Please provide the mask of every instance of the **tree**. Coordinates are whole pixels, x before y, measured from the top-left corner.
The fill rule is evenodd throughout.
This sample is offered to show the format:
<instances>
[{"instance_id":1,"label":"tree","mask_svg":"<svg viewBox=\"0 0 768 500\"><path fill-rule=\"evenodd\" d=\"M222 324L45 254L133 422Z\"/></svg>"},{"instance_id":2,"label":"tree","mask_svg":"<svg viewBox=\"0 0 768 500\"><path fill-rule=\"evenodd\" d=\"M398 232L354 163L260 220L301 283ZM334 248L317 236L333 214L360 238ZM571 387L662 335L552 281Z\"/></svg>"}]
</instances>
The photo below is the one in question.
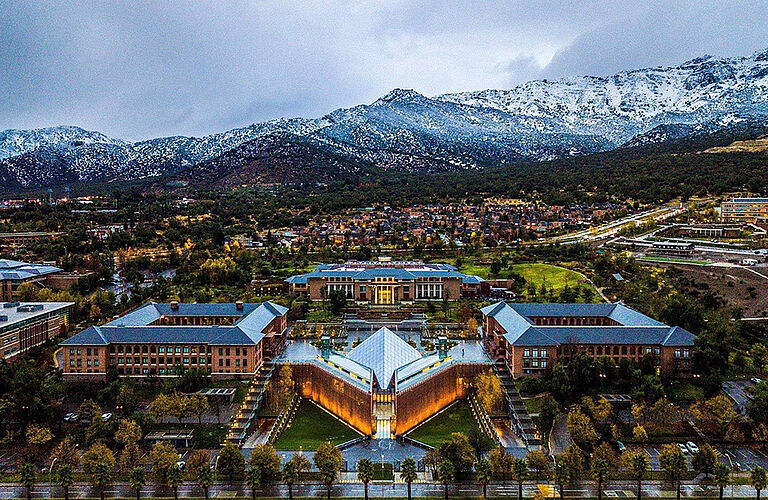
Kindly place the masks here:
<instances>
[{"instance_id":1,"label":"tree","mask_svg":"<svg viewBox=\"0 0 768 500\"><path fill-rule=\"evenodd\" d=\"M368 489L369 483L373 478L373 464L369 458L364 458L359 460L357 464L357 476L359 481L363 482L364 486L364 496L365 500L368 500Z\"/></svg>"},{"instance_id":2,"label":"tree","mask_svg":"<svg viewBox=\"0 0 768 500\"><path fill-rule=\"evenodd\" d=\"M248 462L250 466L256 466L261 473L260 481L263 483L269 483L279 478L281 461L280 457L275 449L272 445L267 443L267 444L257 446L253 449ZM305 461L307 459L302 457Z\"/></svg>"},{"instance_id":3,"label":"tree","mask_svg":"<svg viewBox=\"0 0 768 500\"><path fill-rule=\"evenodd\" d=\"M571 444L566 449L560 456L563 464L568 474L568 481L571 482L584 470L585 461L583 453L578 446Z\"/></svg>"},{"instance_id":4,"label":"tree","mask_svg":"<svg viewBox=\"0 0 768 500\"><path fill-rule=\"evenodd\" d=\"M186 462L185 469L189 478L191 479L195 479L199 471L206 465L210 466L211 461L210 454L204 450L196 450L189 458Z\"/></svg>"},{"instance_id":5,"label":"tree","mask_svg":"<svg viewBox=\"0 0 768 500\"><path fill-rule=\"evenodd\" d=\"M550 460L544 453L539 450L531 450L526 456L526 461L528 468L534 470L536 474L536 480L541 479L542 475L546 476L550 468Z\"/></svg>"},{"instance_id":6,"label":"tree","mask_svg":"<svg viewBox=\"0 0 768 500\"><path fill-rule=\"evenodd\" d=\"M529 475L529 470L525 460L521 458L514 458L512 465L512 479L518 482L518 498L522 500L522 496L523 486L524 481L528 479Z\"/></svg>"},{"instance_id":7,"label":"tree","mask_svg":"<svg viewBox=\"0 0 768 500\"><path fill-rule=\"evenodd\" d=\"M58 467L64 465L68 465L72 468L69 470L79 468L80 462L80 458L73 437L68 435L64 437L60 443L52 450L50 456L52 467L54 463Z\"/></svg>"},{"instance_id":8,"label":"tree","mask_svg":"<svg viewBox=\"0 0 768 500\"><path fill-rule=\"evenodd\" d=\"M714 472L715 465L718 461L716 452L712 446L706 443L700 447L699 451L692 455L691 462L694 470L705 475L707 477Z\"/></svg>"},{"instance_id":9,"label":"tree","mask_svg":"<svg viewBox=\"0 0 768 500\"><path fill-rule=\"evenodd\" d=\"M620 465L620 461L617 455L612 446L607 443L608 442L603 442L595 448L593 453L592 458L599 458L605 461L609 471L609 473L617 469Z\"/></svg>"},{"instance_id":10,"label":"tree","mask_svg":"<svg viewBox=\"0 0 768 500\"><path fill-rule=\"evenodd\" d=\"M650 462L649 458L645 452L641 450L631 450L627 449L622 455L622 462L624 467L637 481L637 498L640 500L642 493L642 482L650 468Z\"/></svg>"},{"instance_id":11,"label":"tree","mask_svg":"<svg viewBox=\"0 0 768 500\"><path fill-rule=\"evenodd\" d=\"M283 465L282 476L281 475L282 482L288 486L289 500L293 500L293 496L292 489L294 484L298 481L299 473L296 463L292 460L289 460Z\"/></svg>"},{"instance_id":12,"label":"tree","mask_svg":"<svg viewBox=\"0 0 768 500\"><path fill-rule=\"evenodd\" d=\"M338 289L337 290L333 290L328 293L328 298L331 311L333 315L339 315L342 309L346 307L347 301L346 292L342 290Z\"/></svg>"},{"instance_id":13,"label":"tree","mask_svg":"<svg viewBox=\"0 0 768 500\"><path fill-rule=\"evenodd\" d=\"M80 405L79 410L79 414L81 419L91 422L95 416L103 414L100 406L91 399L87 399Z\"/></svg>"},{"instance_id":14,"label":"tree","mask_svg":"<svg viewBox=\"0 0 768 500\"><path fill-rule=\"evenodd\" d=\"M609 470L609 466L605 459L598 457L597 458L593 458L591 466L591 475L594 481L595 480L597 484L598 500L602 500L602 488L604 483L607 478Z\"/></svg>"},{"instance_id":15,"label":"tree","mask_svg":"<svg viewBox=\"0 0 768 500\"><path fill-rule=\"evenodd\" d=\"M564 488L565 484L569 482L570 473L569 473L567 464L561 459L563 458L558 457L555 464L553 478L555 483L558 487L560 499L564 499Z\"/></svg>"},{"instance_id":16,"label":"tree","mask_svg":"<svg viewBox=\"0 0 768 500\"><path fill-rule=\"evenodd\" d=\"M512 462L514 457L506 451L506 449L502 447L498 447L489 453L489 461L495 476L500 477L504 480L506 479L506 475L510 473L512 468Z\"/></svg>"},{"instance_id":17,"label":"tree","mask_svg":"<svg viewBox=\"0 0 768 500\"><path fill-rule=\"evenodd\" d=\"M122 420L119 424L116 432L115 433L115 441L121 444L126 445L133 443L138 443L142 437L142 429L134 420Z\"/></svg>"},{"instance_id":18,"label":"tree","mask_svg":"<svg viewBox=\"0 0 768 500\"><path fill-rule=\"evenodd\" d=\"M69 490L70 486L74 483L74 479L72 471L72 467L68 464L60 465L56 470L56 480L57 484L63 488L64 492L64 500L69 500Z\"/></svg>"},{"instance_id":19,"label":"tree","mask_svg":"<svg viewBox=\"0 0 768 500\"><path fill-rule=\"evenodd\" d=\"M97 466L101 465L105 465L110 472L115 467L116 461L113 453L102 443L95 443L84 453L82 459L84 472L89 475L94 475L96 471Z\"/></svg>"},{"instance_id":20,"label":"tree","mask_svg":"<svg viewBox=\"0 0 768 500\"><path fill-rule=\"evenodd\" d=\"M275 389L275 399L278 411L282 411L286 409L293 399L295 388L292 369L289 364L283 364L281 367Z\"/></svg>"},{"instance_id":21,"label":"tree","mask_svg":"<svg viewBox=\"0 0 768 500\"><path fill-rule=\"evenodd\" d=\"M548 393L541 397L541 408L538 416L534 417L534 421L540 432L544 436L548 436L556 417L561 411L556 399L550 394Z\"/></svg>"},{"instance_id":22,"label":"tree","mask_svg":"<svg viewBox=\"0 0 768 500\"><path fill-rule=\"evenodd\" d=\"M183 484L184 478L184 473L177 463L169 468L166 474L166 482L167 486L173 490L174 494L174 500L178 500L178 489L181 484Z\"/></svg>"},{"instance_id":23,"label":"tree","mask_svg":"<svg viewBox=\"0 0 768 500\"><path fill-rule=\"evenodd\" d=\"M237 446L233 443L229 442L223 447L218 456L216 467L217 471L230 480L232 480L243 475L245 467L245 462L243 454Z\"/></svg>"},{"instance_id":24,"label":"tree","mask_svg":"<svg viewBox=\"0 0 768 500\"><path fill-rule=\"evenodd\" d=\"M340 467L337 467L337 463L332 459L328 459L319 463L318 468L320 472L321 481L327 486L327 499L330 500L332 487L336 481ZM317 455L316 451L315 455Z\"/></svg>"},{"instance_id":25,"label":"tree","mask_svg":"<svg viewBox=\"0 0 768 500\"><path fill-rule=\"evenodd\" d=\"M475 454L475 460L479 461L483 454L487 451L492 450L494 446L494 442L483 433L479 428L473 427L470 431L467 440L470 445L474 450Z\"/></svg>"},{"instance_id":26,"label":"tree","mask_svg":"<svg viewBox=\"0 0 768 500\"><path fill-rule=\"evenodd\" d=\"M462 475L470 473L475 460L475 456L474 451L468 440L467 436L461 433L452 433L450 439L442 442L438 448L438 453L441 460L444 459L450 461L456 475Z\"/></svg>"},{"instance_id":27,"label":"tree","mask_svg":"<svg viewBox=\"0 0 768 500\"><path fill-rule=\"evenodd\" d=\"M417 471L417 464L415 460L411 457L406 457L403 461L401 465L401 480L407 483L407 488L408 500L411 500L411 487L412 483L416 480L418 476Z\"/></svg>"},{"instance_id":28,"label":"tree","mask_svg":"<svg viewBox=\"0 0 768 500\"><path fill-rule=\"evenodd\" d=\"M209 463L201 468L197 475L196 479L199 486L203 489L204 493L205 500L209 500L209 489L213 482L213 471Z\"/></svg>"},{"instance_id":29,"label":"tree","mask_svg":"<svg viewBox=\"0 0 768 500\"><path fill-rule=\"evenodd\" d=\"M644 443L648 441L648 436L646 431L643 426L638 424L634 427L632 431L634 440L640 443Z\"/></svg>"},{"instance_id":30,"label":"tree","mask_svg":"<svg viewBox=\"0 0 768 500\"><path fill-rule=\"evenodd\" d=\"M714 481L717 485L719 489L719 500L723 500L724 488L730 483L731 473L731 469L726 465L718 461L714 469Z\"/></svg>"},{"instance_id":31,"label":"tree","mask_svg":"<svg viewBox=\"0 0 768 500\"><path fill-rule=\"evenodd\" d=\"M502 402L503 392L500 379L490 368L488 371L478 373L475 377L474 382L478 399L488 413L493 413L501 406Z\"/></svg>"},{"instance_id":32,"label":"tree","mask_svg":"<svg viewBox=\"0 0 768 500\"><path fill-rule=\"evenodd\" d=\"M208 400L204 395L200 394L195 394L186 399L186 409L188 414L196 416L198 420L198 424L201 425L202 423L202 416L209 410L210 406Z\"/></svg>"},{"instance_id":33,"label":"tree","mask_svg":"<svg viewBox=\"0 0 768 500\"><path fill-rule=\"evenodd\" d=\"M136 443L128 443L123 450L120 456L119 462L121 471L126 472L132 471L135 467L144 467L146 463L142 455L141 451Z\"/></svg>"},{"instance_id":34,"label":"tree","mask_svg":"<svg viewBox=\"0 0 768 500\"><path fill-rule=\"evenodd\" d=\"M328 462L332 462L336 472L340 471L343 465L343 458L341 452L329 442L325 442L317 449L313 455L313 460L317 468L320 469L320 466Z\"/></svg>"},{"instance_id":35,"label":"tree","mask_svg":"<svg viewBox=\"0 0 768 500\"><path fill-rule=\"evenodd\" d=\"M595 443L599 440L599 436L588 416L583 413L578 408L570 411L567 417L567 427L569 435L575 444L584 450L591 451Z\"/></svg>"},{"instance_id":36,"label":"tree","mask_svg":"<svg viewBox=\"0 0 768 500\"><path fill-rule=\"evenodd\" d=\"M438 466L437 471L437 475L438 479L444 486L444 496L445 500L448 500L448 487L454 479L455 475L455 470L453 466L450 461L446 460L442 460Z\"/></svg>"},{"instance_id":37,"label":"tree","mask_svg":"<svg viewBox=\"0 0 768 500\"><path fill-rule=\"evenodd\" d=\"M252 500L256 500L256 489L261 485L262 472L258 466L251 464L246 471L245 476L245 480L247 485L251 490Z\"/></svg>"},{"instance_id":38,"label":"tree","mask_svg":"<svg viewBox=\"0 0 768 500\"><path fill-rule=\"evenodd\" d=\"M171 402L171 396L164 394L160 394L149 404L148 410L149 414L156 420L161 422L170 414Z\"/></svg>"},{"instance_id":39,"label":"tree","mask_svg":"<svg viewBox=\"0 0 768 500\"><path fill-rule=\"evenodd\" d=\"M664 444L658 456L659 465L665 470L669 477L676 485L677 500L680 500L680 481L682 477L688 470L688 465L685 456L678 446L674 444Z\"/></svg>"},{"instance_id":40,"label":"tree","mask_svg":"<svg viewBox=\"0 0 768 500\"><path fill-rule=\"evenodd\" d=\"M730 424L739 417L739 413L733 408L732 402L725 394L719 394L710 399L694 403L690 408L691 412L698 420L715 424L718 428L720 435L724 436Z\"/></svg>"},{"instance_id":41,"label":"tree","mask_svg":"<svg viewBox=\"0 0 768 500\"><path fill-rule=\"evenodd\" d=\"M36 466L29 462L25 462L20 469L20 483L24 486L26 490L27 500L31 500L32 496L32 490L37 480L37 470Z\"/></svg>"},{"instance_id":42,"label":"tree","mask_svg":"<svg viewBox=\"0 0 768 500\"><path fill-rule=\"evenodd\" d=\"M167 484L168 471L178 463L180 457L176 450L170 443L158 442L151 448L149 452L151 469L158 483Z\"/></svg>"},{"instance_id":43,"label":"tree","mask_svg":"<svg viewBox=\"0 0 768 500\"><path fill-rule=\"evenodd\" d=\"M756 499L760 500L761 492L766 487L768 480L765 469L759 466L752 469L750 476L750 484L755 488L756 492Z\"/></svg>"},{"instance_id":44,"label":"tree","mask_svg":"<svg viewBox=\"0 0 768 500\"><path fill-rule=\"evenodd\" d=\"M486 459L481 459L476 466L476 474L477 480L481 483L483 490L483 498L485 499L487 496L487 487L488 483L492 480L493 474L492 468L490 462Z\"/></svg>"},{"instance_id":45,"label":"tree","mask_svg":"<svg viewBox=\"0 0 768 500\"><path fill-rule=\"evenodd\" d=\"M94 485L99 491L101 500L104 500L104 491L106 487L109 483L111 479L112 469L108 467L106 463L100 463L96 465L94 470L92 474L92 481Z\"/></svg>"},{"instance_id":46,"label":"tree","mask_svg":"<svg viewBox=\"0 0 768 500\"><path fill-rule=\"evenodd\" d=\"M303 453L299 453L293 455L290 461L294 463L296 468L297 473L301 474L303 472L308 472L311 468L311 462L306 457Z\"/></svg>"},{"instance_id":47,"label":"tree","mask_svg":"<svg viewBox=\"0 0 768 500\"><path fill-rule=\"evenodd\" d=\"M146 484L146 480L144 470L144 468L138 467L131 470L129 478L130 487L134 489L136 493L136 499L139 500L142 487Z\"/></svg>"}]
</instances>

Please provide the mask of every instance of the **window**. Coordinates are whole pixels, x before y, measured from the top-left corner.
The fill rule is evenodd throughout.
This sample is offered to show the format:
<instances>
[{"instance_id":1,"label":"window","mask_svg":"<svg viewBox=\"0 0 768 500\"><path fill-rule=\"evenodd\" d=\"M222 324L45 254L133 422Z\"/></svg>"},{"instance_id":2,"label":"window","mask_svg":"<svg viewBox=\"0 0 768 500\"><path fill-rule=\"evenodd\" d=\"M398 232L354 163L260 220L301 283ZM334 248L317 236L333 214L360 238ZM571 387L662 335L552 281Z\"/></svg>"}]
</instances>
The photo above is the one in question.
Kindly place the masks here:
<instances>
[{"instance_id":1,"label":"window","mask_svg":"<svg viewBox=\"0 0 768 500\"><path fill-rule=\"evenodd\" d=\"M248 362L247 358L244 358L242 361L242 365L243 367L247 367Z\"/></svg>"},{"instance_id":2,"label":"window","mask_svg":"<svg viewBox=\"0 0 768 500\"><path fill-rule=\"evenodd\" d=\"M183 349L183 352L186 354L190 352L189 346L185 346Z\"/></svg>"},{"instance_id":3,"label":"window","mask_svg":"<svg viewBox=\"0 0 768 500\"><path fill-rule=\"evenodd\" d=\"M547 362L546 360L542 360L541 362L541 366L542 368L546 368L547 366Z\"/></svg>"},{"instance_id":4,"label":"window","mask_svg":"<svg viewBox=\"0 0 768 500\"><path fill-rule=\"evenodd\" d=\"M538 349L533 349L533 357L538 357L539 353L538 355Z\"/></svg>"},{"instance_id":5,"label":"window","mask_svg":"<svg viewBox=\"0 0 768 500\"><path fill-rule=\"evenodd\" d=\"M86 354L87 356L91 356L91 348L87 348L86 350Z\"/></svg>"},{"instance_id":6,"label":"window","mask_svg":"<svg viewBox=\"0 0 768 500\"><path fill-rule=\"evenodd\" d=\"M686 358L690 357L690 353L689 349L684 349L683 352L683 357Z\"/></svg>"},{"instance_id":7,"label":"window","mask_svg":"<svg viewBox=\"0 0 768 500\"><path fill-rule=\"evenodd\" d=\"M199 358L199 364L205 364L205 358Z\"/></svg>"},{"instance_id":8,"label":"window","mask_svg":"<svg viewBox=\"0 0 768 500\"><path fill-rule=\"evenodd\" d=\"M681 350L679 349L675 349L674 354L675 358L680 358L681 354Z\"/></svg>"},{"instance_id":9,"label":"window","mask_svg":"<svg viewBox=\"0 0 768 500\"><path fill-rule=\"evenodd\" d=\"M540 352L541 357L547 357L547 350L545 349L541 349Z\"/></svg>"},{"instance_id":10,"label":"window","mask_svg":"<svg viewBox=\"0 0 768 500\"><path fill-rule=\"evenodd\" d=\"M70 355L74 355L75 354L75 350L74 348L70 348L69 353Z\"/></svg>"},{"instance_id":11,"label":"window","mask_svg":"<svg viewBox=\"0 0 768 500\"><path fill-rule=\"evenodd\" d=\"M99 364L99 359L95 359L94 362L94 366L97 366L98 368Z\"/></svg>"},{"instance_id":12,"label":"window","mask_svg":"<svg viewBox=\"0 0 768 500\"><path fill-rule=\"evenodd\" d=\"M528 349L524 349L524 355L525 357L529 357L530 355L530 350Z\"/></svg>"},{"instance_id":13,"label":"window","mask_svg":"<svg viewBox=\"0 0 768 500\"><path fill-rule=\"evenodd\" d=\"M165 353L165 348L164 346L160 346L158 349L158 352L161 353Z\"/></svg>"}]
</instances>

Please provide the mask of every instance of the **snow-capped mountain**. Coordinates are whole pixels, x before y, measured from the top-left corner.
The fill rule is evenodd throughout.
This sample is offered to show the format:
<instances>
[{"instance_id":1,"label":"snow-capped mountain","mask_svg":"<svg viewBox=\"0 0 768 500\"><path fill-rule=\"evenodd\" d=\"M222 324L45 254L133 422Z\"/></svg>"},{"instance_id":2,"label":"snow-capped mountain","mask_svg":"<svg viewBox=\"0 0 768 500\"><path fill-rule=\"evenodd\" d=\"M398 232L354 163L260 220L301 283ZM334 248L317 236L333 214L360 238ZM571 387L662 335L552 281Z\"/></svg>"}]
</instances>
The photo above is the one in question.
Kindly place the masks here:
<instances>
[{"instance_id":1,"label":"snow-capped mountain","mask_svg":"<svg viewBox=\"0 0 768 500\"><path fill-rule=\"evenodd\" d=\"M488 90L426 97L412 90L396 89L372 103L335 111L321 118L275 120L199 138L178 136L128 143L74 127L59 127L27 131L10 130L0 133L0 182L12 188L37 187L76 182L125 180L173 174L189 180L227 178L257 182L305 181L321 171L323 180L333 179L334 168L345 175L367 168L427 171L478 167L522 160L546 160L676 139L704 131L716 131L744 121L760 121L768 117L768 50L747 57L718 59L706 56L675 66L626 71L607 77L584 77L529 82L508 90ZM271 172L270 166L280 165L279 171ZM292 165L296 167L295 178L290 177ZM331 169L317 166L326 161Z\"/></svg>"}]
</instances>

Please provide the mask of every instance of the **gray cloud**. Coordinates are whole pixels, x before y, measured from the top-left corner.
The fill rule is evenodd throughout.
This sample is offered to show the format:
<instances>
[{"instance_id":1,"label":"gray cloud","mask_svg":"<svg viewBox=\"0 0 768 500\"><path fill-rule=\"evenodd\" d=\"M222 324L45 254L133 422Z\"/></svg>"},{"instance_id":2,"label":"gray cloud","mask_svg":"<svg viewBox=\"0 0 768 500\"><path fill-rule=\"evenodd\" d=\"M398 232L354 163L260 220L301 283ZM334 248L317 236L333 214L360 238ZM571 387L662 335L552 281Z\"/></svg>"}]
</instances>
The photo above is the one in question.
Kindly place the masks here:
<instances>
[{"instance_id":1,"label":"gray cloud","mask_svg":"<svg viewBox=\"0 0 768 500\"><path fill-rule=\"evenodd\" d=\"M694 0L675 3L622 1L568 2L501 1L497 2L374 0L215 2L19 2L0 0L0 129L73 124L129 139L175 134L200 135L277 117L319 116L336 108L372 101L394 87L413 88L428 95L486 88L506 88L530 79L587 74L606 74L625 69L678 63L704 53L719 55L745 55L768 46L768 2L725 2Z\"/></svg>"}]
</instances>

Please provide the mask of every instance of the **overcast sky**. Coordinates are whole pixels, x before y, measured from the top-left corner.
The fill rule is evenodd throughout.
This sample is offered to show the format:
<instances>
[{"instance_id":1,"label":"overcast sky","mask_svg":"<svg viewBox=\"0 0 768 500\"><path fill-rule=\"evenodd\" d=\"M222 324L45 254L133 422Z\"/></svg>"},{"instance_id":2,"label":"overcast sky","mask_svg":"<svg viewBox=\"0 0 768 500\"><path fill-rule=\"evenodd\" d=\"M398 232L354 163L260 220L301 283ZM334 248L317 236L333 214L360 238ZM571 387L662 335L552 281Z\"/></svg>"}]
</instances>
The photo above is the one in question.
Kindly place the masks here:
<instances>
[{"instance_id":1,"label":"overcast sky","mask_svg":"<svg viewBox=\"0 0 768 500\"><path fill-rule=\"evenodd\" d=\"M700 55L743 56L768 47L768 2L691 0L678 2L618 1L537 2L532 0L487 2L426 0L418 1L320 1L182 2L45 2L0 0L0 130L71 124L130 140L166 135L201 135L278 117L316 117L338 108L371 102L395 87L412 88L426 95L491 88L507 88L532 79L588 74L607 75L624 69L677 64Z\"/></svg>"}]
</instances>

